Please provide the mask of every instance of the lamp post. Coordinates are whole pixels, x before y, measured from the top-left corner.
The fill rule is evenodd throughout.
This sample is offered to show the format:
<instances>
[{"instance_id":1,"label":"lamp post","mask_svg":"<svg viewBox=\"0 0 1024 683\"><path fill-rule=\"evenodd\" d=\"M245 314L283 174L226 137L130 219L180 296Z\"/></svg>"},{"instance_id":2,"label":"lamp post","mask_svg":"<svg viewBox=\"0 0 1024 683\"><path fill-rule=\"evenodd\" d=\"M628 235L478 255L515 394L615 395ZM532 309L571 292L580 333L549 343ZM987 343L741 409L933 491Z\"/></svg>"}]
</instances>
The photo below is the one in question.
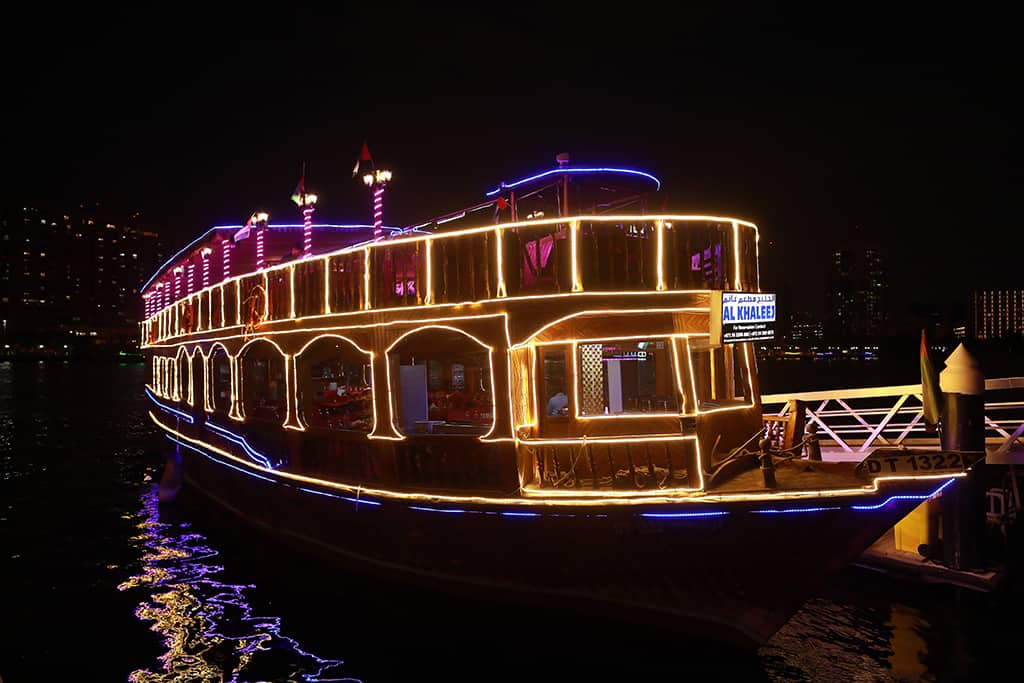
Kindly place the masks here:
<instances>
[{"instance_id":1,"label":"lamp post","mask_svg":"<svg viewBox=\"0 0 1024 683\"><path fill-rule=\"evenodd\" d=\"M231 249L233 245L233 239L229 236L223 239L221 243L222 251L222 276L221 281L227 280L231 275Z\"/></svg>"},{"instance_id":2,"label":"lamp post","mask_svg":"<svg viewBox=\"0 0 1024 683\"><path fill-rule=\"evenodd\" d=\"M373 212L374 240L379 239L382 235L382 215L383 197L386 186L392 178L392 173L388 170L378 169L363 176L364 183L372 190Z\"/></svg>"},{"instance_id":3,"label":"lamp post","mask_svg":"<svg viewBox=\"0 0 1024 683\"><path fill-rule=\"evenodd\" d=\"M174 300L177 301L181 295L181 283L183 270L183 266L176 266L173 270L174 296Z\"/></svg>"},{"instance_id":4,"label":"lamp post","mask_svg":"<svg viewBox=\"0 0 1024 683\"><path fill-rule=\"evenodd\" d=\"M301 202L299 205L302 210L303 218L303 254L302 258L308 258L312 256L312 217L318 197L316 194L304 194L300 197Z\"/></svg>"},{"instance_id":5,"label":"lamp post","mask_svg":"<svg viewBox=\"0 0 1024 683\"><path fill-rule=\"evenodd\" d=\"M256 212L250 217L249 224L255 223L256 227L256 254L257 270L263 270L265 263L265 252L264 248L266 224L269 216L264 212Z\"/></svg>"},{"instance_id":6,"label":"lamp post","mask_svg":"<svg viewBox=\"0 0 1024 683\"><path fill-rule=\"evenodd\" d=\"M212 249L208 247L201 249L202 269L202 288L204 289L210 286L210 257L212 253Z\"/></svg>"}]
</instances>

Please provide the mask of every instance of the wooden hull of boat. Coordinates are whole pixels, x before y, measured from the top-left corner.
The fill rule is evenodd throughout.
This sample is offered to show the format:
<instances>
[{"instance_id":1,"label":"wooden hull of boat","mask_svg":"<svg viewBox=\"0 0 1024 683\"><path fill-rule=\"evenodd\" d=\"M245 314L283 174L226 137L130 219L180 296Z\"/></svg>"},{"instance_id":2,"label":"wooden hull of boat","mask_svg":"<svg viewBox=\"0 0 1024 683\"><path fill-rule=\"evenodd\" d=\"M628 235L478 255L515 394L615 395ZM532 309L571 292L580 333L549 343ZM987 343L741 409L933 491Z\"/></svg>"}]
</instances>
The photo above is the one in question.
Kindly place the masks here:
<instances>
[{"instance_id":1,"label":"wooden hull of boat","mask_svg":"<svg viewBox=\"0 0 1024 683\"><path fill-rule=\"evenodd\" d=\"M168 443L181 459L186 483L248 522L303 550L377 577L417 583L432 590L454 590L490 600L559 607L669 628L704 639L729 642L748 650L764 644L829 577L841 570L919 502L913 499L893 499L876 509L852 509L850 505L873 506L889 499L894 490L840 502L820 500L627 506L568 507L459 506L390 499L356 500L355 495L264 475L250 476L215 456ZM902 482L899 495L923 495L935 490L941 481ZM705 516L655 517L651 514L718 513ZM820 506L840 509L807 510Z\"/></svg>"}]
</instances>

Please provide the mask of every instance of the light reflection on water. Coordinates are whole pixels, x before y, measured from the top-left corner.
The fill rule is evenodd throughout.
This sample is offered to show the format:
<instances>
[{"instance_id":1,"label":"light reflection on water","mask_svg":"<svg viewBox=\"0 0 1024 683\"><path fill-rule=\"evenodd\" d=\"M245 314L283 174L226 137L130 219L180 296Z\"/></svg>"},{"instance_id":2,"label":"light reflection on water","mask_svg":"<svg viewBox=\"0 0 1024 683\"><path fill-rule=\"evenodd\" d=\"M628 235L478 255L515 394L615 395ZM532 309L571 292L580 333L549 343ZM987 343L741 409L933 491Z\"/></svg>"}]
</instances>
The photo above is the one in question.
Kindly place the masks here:
<instances>
[{"instance_id":1,"label":"light reflection on water","mask_svg":"<svg viewBox=\"0 0 1024 683\"><path fill-rule=\"evenodd\" d=\"M147 594L135 611L136 617L152 623L150 629L161 634L167 651L159 657L163 671L144 669L133 671L129 678L132 683L195 680L237 681L242 680L302 681L359 681L341 674L342 660L320 658L303 650L295 640L282 634L280 618L254 614L244 593L255 586L221 583L215 576L225 568L217 563L217 551L209 547L204 536L192 532L188 521L161 519L156 486L152 485L141 496L142 507L135 519L139 534L129 540L142 554L141 570L117 587L122 591L140 591Z\"/></svg>"},{"instance_id":2,"label":"light reflection on water","mask_svg":"<svg viewBox=\"0 0 1024 683\"><path fill-rule=\"evenodd\" d=\"M890 661L894 653L895 637L899 630L892 627L883 611L859 605L840 604L824 598L814 598L805 603L800 611L759 651L762 662L772 681L810 681L823 680L870 681L935 680L926 677L923 665L912 672L909 664L919 652L901 653L905 665L898 676Z\"/></svg>"}]
</instances>

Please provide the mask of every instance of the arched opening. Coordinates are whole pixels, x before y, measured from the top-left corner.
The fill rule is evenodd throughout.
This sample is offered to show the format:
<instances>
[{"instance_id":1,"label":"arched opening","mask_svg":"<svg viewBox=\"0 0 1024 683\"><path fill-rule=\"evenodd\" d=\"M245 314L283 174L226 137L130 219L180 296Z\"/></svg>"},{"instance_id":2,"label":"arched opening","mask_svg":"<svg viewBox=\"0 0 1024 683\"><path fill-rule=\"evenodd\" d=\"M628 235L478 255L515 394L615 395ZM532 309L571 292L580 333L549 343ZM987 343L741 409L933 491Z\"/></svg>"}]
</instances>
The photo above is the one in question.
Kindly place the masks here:
<instances>
[{"instance_id":1,"label":"arched opening","mask_svg":"<svg viewBox=\"0 0 1024 683\"><path fill-rule=\"evenodd\" d=\"M154 354L151 358L151 368L152 372L151 387L154 394L160 395L160 357Z\"/></svg>"},{"instance_id":2,"label":"arched opening","mask_svg":"<svg viewBox=\"0 0 1024 683\"><path fill-rule=\"evenodd\" d=\"M297 395L299 411L303 422L309 427L337 430L368 432L374 428L371 355L360 350L350 341L334 336L327 336L313 341L296 356Z\"/></svg>"},{"instance_id":3,"label":"arched opening","mask_svg":"<svg viewBox=\"0 0 1024 683\"><path fill-rule=\"evenodd\" d=\"M175 399L192 405L193 401L191 389L191 358L185 348L181 347L175 359L175 368L176 380Z\"/></svg>"},{"instance_id":4,"label":"arched opening","mask_svg":"<svg viewBox=\"0 0 1024 683\"><path fill-rule=\"evenodd\" d=\"M161 357L161 364L162 369L161 378L161 395L165 398L172 399L174 391L173 376L173 360L169 357Z\"/></svg>"},{"instance_id":5,"label":"arched opening","mask_svg":"<svg viewBox=\"0 0 1024 683\"><path fill-rule=\"evenodd\" d=\"M230 359L224 347L218 345L214 347L209 360L209 383L210 399L209 403L215 413L228 414L231 408L231 366Z\"/></svg>"},{"instance_id":6,"label":"arched opening","mask_svg":"<svg viewBox=\"0 0 1024 683\"><path fill-rule=\"evenodd\" d=\"M240 372L242 407L243 413L247 419L283 424L287 413L286 379L285 374L285 358L275 345L265 340L257 340L242 350Z\"/></svg>"},{"instance_id":7,"label":"arched opening","mask_svg":"<svg viewBox=\"0 0 1024 683\"><path fill-rule=\"evenodd\" d=\"M450 328L430 327L412 333L403 338L389 350L388 358L396 428L403 434L465 434L482 435L490 431L494 423L494 413L490 350L469 335Z\"/></svg>"},{"instance_id":8,"label":"arched opening","mask_svg":"<svg viewBox=\"0 0 1024 683\"><path fill-rule=\"evenodd\" d=\"M191 395L191 400L190 404L194 410L193 412L198 412L202 410L204 406L205 379L207 371L205 359L199 347L193 347L191 355L191 362L189 365L189 372L188 379Z\"/></svg>"}]
</instances>

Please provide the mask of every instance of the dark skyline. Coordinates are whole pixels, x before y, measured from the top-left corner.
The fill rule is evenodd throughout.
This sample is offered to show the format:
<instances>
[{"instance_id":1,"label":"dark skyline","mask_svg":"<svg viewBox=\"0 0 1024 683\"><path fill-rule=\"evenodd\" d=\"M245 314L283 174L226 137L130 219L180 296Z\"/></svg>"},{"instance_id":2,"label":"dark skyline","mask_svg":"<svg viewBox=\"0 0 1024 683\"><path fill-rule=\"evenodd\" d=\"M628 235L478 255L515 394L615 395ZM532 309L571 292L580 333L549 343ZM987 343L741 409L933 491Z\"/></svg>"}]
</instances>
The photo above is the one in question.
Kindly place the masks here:
<instances>
[{"instance_id":1,"label":"dark skyline","mask_svg":"<svg viewBox=\"0 0 1024 683\"><path fill-rule=\"evenodd\" d=\"M1020 187L1019 128L1011 108L1016 67L1007 17L901 13L712 15L683 9L678 17L649 9L608 13L522 6L496 12L395 8L318 12L280 9L241 13L208 8L142 18L90 8L51 18L22 15L18 42L5 45L5 200L66 203L98 201L118 211L141 211L141 222L163 232L167 245L181 245L212 225L244 221L257 207L270 212L273 223L300 219L289 197L305 161L307 186L322 196L317 220L369 222L366 189L349 176L364 139L378 162L396 173L385 205L385 223L404 225L475 202L498 183L554 166L554 155L567 150L575 163L639 167L661 177L669 211L736 215L761 226L762 285L778 292L789 281L790 309L823 310L829 255L835 248L878 246L889 264L892 316L917 303L962 298L972 286L1009 280L1018 244L1012 201Z\"/></svg>"}]
</instances>

